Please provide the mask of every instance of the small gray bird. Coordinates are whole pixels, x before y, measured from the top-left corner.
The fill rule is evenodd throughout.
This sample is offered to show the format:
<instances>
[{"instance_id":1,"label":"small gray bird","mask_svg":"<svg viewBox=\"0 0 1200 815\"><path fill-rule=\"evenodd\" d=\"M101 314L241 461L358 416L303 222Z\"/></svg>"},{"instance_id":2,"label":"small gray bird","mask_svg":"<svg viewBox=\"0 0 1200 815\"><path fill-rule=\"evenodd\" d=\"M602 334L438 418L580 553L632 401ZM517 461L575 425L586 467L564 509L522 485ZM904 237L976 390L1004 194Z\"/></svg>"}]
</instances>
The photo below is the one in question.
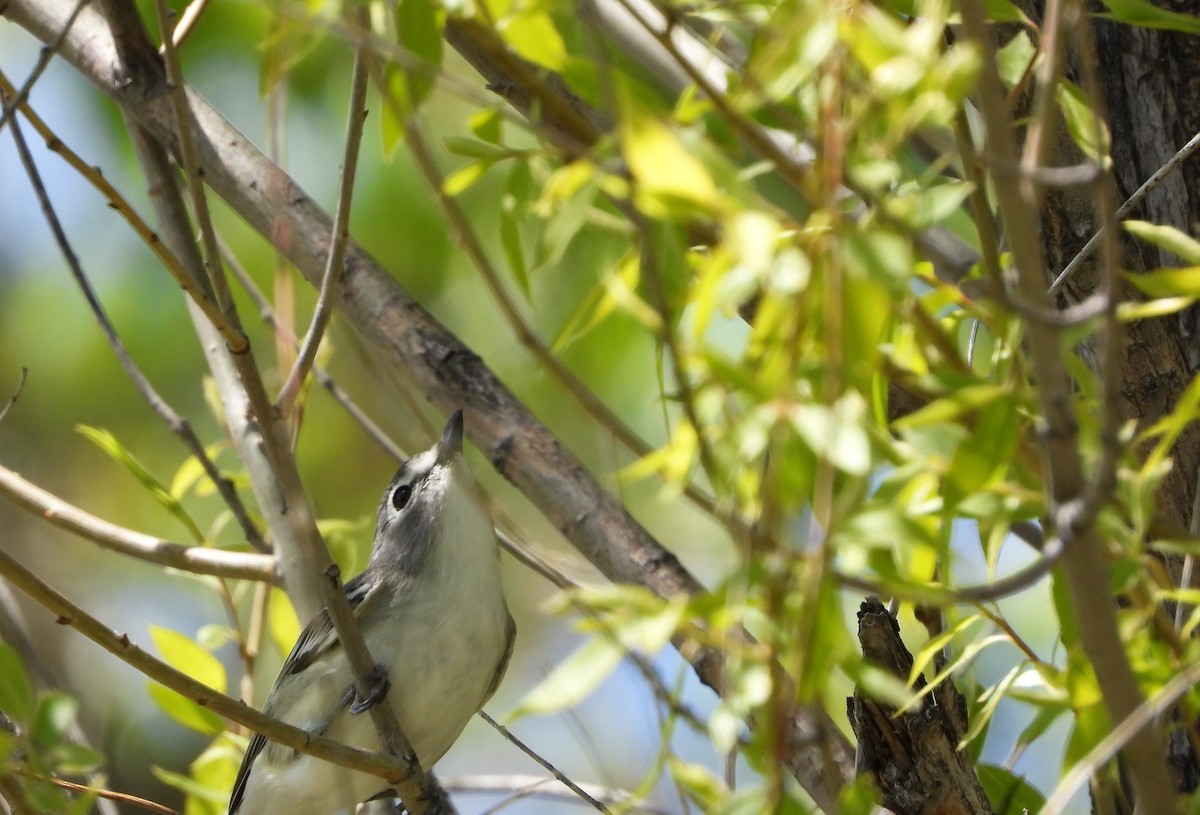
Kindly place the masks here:
<instances>
[{"instance_id":1,"label":"small gray bird","mask_svg":"<svg viewBox=\"0 0 1200 815\"><path fill-rule=\"evenodd\" d=\"M407 461L394 476L380 502L373 548L366 569L343 587L373 658L386 669L391 688L386 697L423 768L428 771L449 748L498 686L511 654L515 628L502 593L496 536L482 497L462 455L463 414L459 410L451 416L438 444ZM379 750L379 742L370 716L358 714L371 704L356 701L354 678L324 609L305 628L281 670L263 711L304 729L350 745ZM387 789L382 779L309 757L255 734L251 740L232 791L228 815L335 815L354 812L356 805Z\"/></svg>"}]
</instances>

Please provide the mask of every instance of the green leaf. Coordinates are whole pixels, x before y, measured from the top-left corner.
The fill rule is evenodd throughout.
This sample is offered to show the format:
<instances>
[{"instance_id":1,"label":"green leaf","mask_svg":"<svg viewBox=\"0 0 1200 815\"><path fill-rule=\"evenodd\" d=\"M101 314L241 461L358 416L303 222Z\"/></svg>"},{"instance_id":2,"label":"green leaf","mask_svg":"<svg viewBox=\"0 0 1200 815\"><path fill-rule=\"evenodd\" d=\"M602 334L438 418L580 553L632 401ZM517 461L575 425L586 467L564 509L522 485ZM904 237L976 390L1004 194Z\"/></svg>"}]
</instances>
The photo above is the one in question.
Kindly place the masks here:
<instances>
[{"instance_id":1,"label":"green leaf","mask_svg":"<svg viewBox=\"0 0 1200 815\"><path fill-rule=\"evenodd\" d=\"M1141 291L1153 297L1192 299L1200 297L1200 265L1181 268L1166 268L1143 273L1127 273L1126 278Z\"/></svg>"},{"instance_id":2,"label":"green leaf","mask_svg":"<svg viewBox=\"0 0 1200 815\"><path fill-rule=\"evenodd\" d=\"M528 302L532 298L529 271L525 256L520 226L520 216L527 204L532 190L532 178L527 160L517 160L506 177L502 195L499 216L499 230L502 247L511 273Z\"/></svg>"},{"instance_id":3,"label":"green leaf","mask_svg":"<svg viewBox=\"0 0 1200 815\"><path fill-rule=\"evenodd\" d=\"M270 593L268 613L268 626L272 641L281 657L286 657L299 638L301 627L293 606L290 600L282 590L272 588Z\"/></svg>"},{"instance_id":4,"label":"green leaf","mask_svg":"<svg viewBox=\"0 0 1200 815\"><path fill-rule=\"evenodd\" d=\"M700 806L702 811L710 812L729 796L730 789L707 768L699 764L687 763L672 755L668 757L667 767L675 782L688 798Z\"/></svg>"},{"instance_id":5,"label":"green leaf","mask_svg":"<svg viewBox=\"0 0 1200 815\"><path fill-rule=\"evenodd\" d=\"M861 421L865 413L865 408L848 394L832 407L816 404L799 405L793 412L791 417L793 426L806 445L817 455L826 457L835 467L853 475L864 475L869 471L871 463L869 439Z\"/></svg>"},{"instance_id":6,"label":"green leaf","mask_svg":"<svg viewBox=\"0 0 1200 815\"><path fill-rule=\"evenodd\" d=\"M380 116L381 138L384 160L389 162L397 147L404 137L406 130L405 118L411 114L411 102L408 97L408 87L407 80L402 69L394 63L388 63L384 68L384 81L380 90L385 99Z\"/></svg>"},{"instance_id":7,"label":"green leaf","mask_svg":"<svg viewBox=\"0 0 1200 815\"><path fill-rule=\"evenodd\" d=\"M883 702L895 708L919 710L922 705L919 696L900 679L885 669L859 659L846 661L843 667L847 674L854 682L856 687L869 697Z\"/></svg>"},{"instance_id":8,"label":"green leaf","mask_svg":"<svg viewBox=\"0 0 1200 815\"><path fill-rule=\"evenodd\" d=\"M997 67L1004 84L1010 88L1014 87L1025 75L1030 70L1032 62L1038 53L1026 31L1018 31L1003 47L997 51L996 58Z\"/></svg>"},{"instance_id":9,"label":"green leaf","mask_svg":"<svg viewBox=\"0 0 1200 815\"><path fill-rule=\"evenodd\" d=\"M152 765L151 770L155 777L168 786L181 790L189 796L219 803L227 803L228 791L216 790L206 785L193 780L187 776Z\"/></svg>"},{"instance_id":10,"label":"green leaf","mask_svg":"<svg viewBox=\"0 0 1200 815\"><path fill-rule=\"evenodd\" d=\"M686 149L669 129L653 117L631 105L622 122L621 133L622 153L636 182L639 206L654 217L664 217L682 207L686 212L698 208L705 211L715 210L719 201L714 181L702 163Z\"/></svg>"},{"instance_id":11,"label":"green leaf","mask_svg":"<svg viewBox=\"0 0 1200 815\"><path fill-rule=\"evenodd\" d=\"M492 107L478 110L468 118L468 128L479 139L490 144L501 144L503 117L497 107Z\"/></svg>"},{"instance_id":12,"label":"green leaf","mask_svg":"<svg viewBox=\"0 0 1200 815\"><path fill-rule=\"evenodd\" d=\"M566 66L567 60L566 46L549 14L535 10L526 10L501 21L499 28L502 36L518 54L533 62L560 73Z\"/></svg>"},{"instance_id":13,"label":"green leaf","mask_svg":"<svg viewBox=\"0 0 1200 815\"><path fill-rule=\"evenodd\" d=\"M170 718L183 726L206 735L215 736L224 730L223 720L215 713L176 692L156 683L148 682L148 693L160 709Z\"/></svg>"},{"instance_id":14,"label":"green leaf","mask_svg":"<svg viewBox=\"0 0 1200 815\"><path fill-rule=\"evenodd\" d=\"M439 4L429 0L400 0L397 12L398 40L401 46L421 61L422 69L408 71L408 88L413 108L417 109L428 96L434 86L437 75L442 63L444 50L442 32L444 13Z\"/></svg>"},{"instance_id":15,"label":"green leaf","mask_svg":"<svg viewBox=\"0 0 1200 815\"><path fill-rule=\"evenodd\" d=\"M185 674L220 693L225 693L227 685L226 673L223 665L214 655L183 634L163 627L150 625L151 637L163 660L179 671Z\"/></svg>"},{"instance_id":16,"label":"green leaf","mask_svg":"<svg viewBox=\"0 0 1200 815\"><path fill-rule=\"evenodd\" d=\"M547 676L525 695L505 717L505 721L510 722L526 716L544 714L567 709L579 703L593 692L614 671L624 658L625 650L602 635L588 641L556 666Z\"/></svg>"},{"instance_id":17,"label":"green leaf","mask_svg":"<svg viewBox=\"0 0 1200 815\"><path fill-rule=\"evenodd\" d=\"M1178 31L1191 34L1200 34L1200 18L1193 15L1179 13L1155 6L1146 0L1101 0L1111 13L1096 15L1102 17L1107 17L1123 22L1148 28Z\"/></svg>"},{"instance_id":18,"label":"green leaf","mask_svg":"<svg viewBox=\"0 0 1200 815\"><path fill-rule=\"evenodd\" d=\"M35 698L32 684L17 650L0 641L0 710L20 724L28 720L33 711Z\"/></svg>"},{"instance_id":19,"label":"green leaf","mask_svg":"<svg viewBox=\"0 0 1200 815\"><path fill-rule=\"evenodd\" d=\"M904 193L887 199L887 208L892 217L900 219L913 229L919 230L928 228L946 219L960 207L972 190L972 185L966 182L955 182L951 181L930 186L922 186L909 189Z\"/></svg>"},{"instance_id":20,"label":"green leaf","mask_svg":"<svg viewBox=\"0 0 1200 815\"><path fill-rule=\"evenodd\" d=\"M188 532L197 543L205 543L205 537L195 522L175 497L108 431L84 425L77 425L76 429L119 464L123 465L154 498L159 503L186 528Z\"/></svg>"},{"instance_id":21,"label":"green leaf","mask_svg":"<svg viewBox=\"0 0 1200 815\"><path fill-rule=\"evenodd\" d=\"M465 137L450 137L445 140L445 146L449 152L469 158L491 161L498 161L513 156L513 151L506 147L496 144Z\"/></svg>"},{"instance_id":22,"label":"green leaf","mask_svg":"<svg viewBox=\"0 0 1200 815\"><path fill-rule=\"evenodd\" d=\"M86 746L65 742L56 746L48 753L47 758L52 767L59 773L71 775L77 775L95 771L103 765L104 761L103 757L98 751Z\"/></svg>"},{"instance_id":23,"label":"green leaf","mask_svg":"<svg viewBox=\"0 0 1200 815\"><path fill-rule=\"evenodd\" d=\"M1111 140L1107 124L1100 119L1095 112L1091 102L1078 86L1066 80L1061 80L1056 90L1056 98L1067 125L1068 132L1079 148L1090 158L1107 166L1111 144Z\"/></svg>"},{"instance_id":24,"label":"green leaf","mask_svg":"<svg viewBox=\"0 0 1200 815\"><path fill-rule=\"evenodd\" d=\"M492 167L494 162L485 160L470 163L458 168L443 180L443 191L447 196L454 197L472 186Z\"/></svg>"},{"instance_id":25,"label":"green leaf","mask_svg":"<svg viewBox=\"0 0 1200 815\"><path fill-rule=\"evenodd\" d=\"M1022 815L1028 813L1040 812L1045 803L1045 797L1022 776L1015 775L1012 771L996 765L980 764L977 768L977 774L996 815Z\"/></svg>"},{"instance_id":26,"label":"green leaf","mask_svg":"<svg viewBox=\"0 0 1200 815\"><path fill-rule=\"evenodd\" d=\"M52 691L42 695L38 702L31 725L30 732L35 743L46 748L57 746L63 742L69 729L74 723L79 703L72 697L60 691Z\"/></svg>"},{"instance_id":27,"label":"green leaf","mask_svg":"<svg viewBox=\"0 0 1200 815\"><path fill-rule=\"evenodd\" d=\"M1123 223L1125 230L1131 234L1176 255L1191 266L1200 266L1200 242L1175 227L1136 220L1130 220ZM1134 274L1131 279L1140 277Z\"/></svg>"}]
</instances>

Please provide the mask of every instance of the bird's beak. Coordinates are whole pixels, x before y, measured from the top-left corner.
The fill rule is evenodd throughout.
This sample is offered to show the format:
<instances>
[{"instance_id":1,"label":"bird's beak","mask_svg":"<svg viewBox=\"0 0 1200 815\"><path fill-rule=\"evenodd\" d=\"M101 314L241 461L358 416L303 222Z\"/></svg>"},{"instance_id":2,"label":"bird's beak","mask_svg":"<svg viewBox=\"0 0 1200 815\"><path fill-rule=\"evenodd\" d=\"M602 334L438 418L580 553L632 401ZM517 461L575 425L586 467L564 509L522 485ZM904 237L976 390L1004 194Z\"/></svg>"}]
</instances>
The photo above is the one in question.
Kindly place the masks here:
<instances>
[{"instance_id":1,"label":"bird's beak","mask_svg":"<svg viewBox=\"0 0 1200 815\"><path fill-rule=\"evenodd\" d=\"M454 456L462 451L463 426L463 414L461 408L450 415L438 446L437 464L442 465L448 463Z\"/></svg>"}]
</instances>

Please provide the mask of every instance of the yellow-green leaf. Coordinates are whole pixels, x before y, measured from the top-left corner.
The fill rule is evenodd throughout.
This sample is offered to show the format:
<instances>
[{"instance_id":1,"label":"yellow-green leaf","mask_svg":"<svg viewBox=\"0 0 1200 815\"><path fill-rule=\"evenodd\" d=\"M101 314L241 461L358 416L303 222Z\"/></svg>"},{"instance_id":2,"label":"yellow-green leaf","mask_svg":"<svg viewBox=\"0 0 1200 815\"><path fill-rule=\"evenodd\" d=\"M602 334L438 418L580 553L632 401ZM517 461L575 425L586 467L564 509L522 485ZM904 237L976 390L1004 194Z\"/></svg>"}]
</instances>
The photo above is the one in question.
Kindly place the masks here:
<instances>
[{"instance_id":1,"label":"yellow-green leaf","mask_svg":"<svg viewBox=\"0 0 1200 815\"><path fill-rule=\"evenodd\" d=\"M301 632L301 627L293 606L290 600L283 591L273 588L270 593L268 612L268 626L271 639L281 657L286 657L298 639Z\"/></svg>"},{"instance_id":2,"label":"yellow-green leaf","mask_svg":"<svg viewBox=\"0 0 1200 815\"><path fill-rule=\"evenodd\" d=\"M151 682L148 685L148 691L152 699L167 716L181 725L195 731L211 736L215 736L224 730L223 720L213 712L169 689L164 686Z\"/></svg>"},{"instance_id":3,"label":"yellow-green leaf","mask_svg":"<svg viewBox=\"0 0 1200 815\"><path fill-rule=\"evenodd\" d=\"M1186 263L1195 266L1200 264L1200 242L1175 227L1131 219L1123 224L1126 231L1139 238L1177 255Z\"/></svg>"},{"instance_id":4,"label":"yellow-green leaf","mask_svg":"<svg viewBox=\"0 0 1200 815\"><path fill-rule=\"evenodd\" d=\"M182 524L197 543L204 543L205 537L195 522L176 498L125 447L108 431L84 425L77 425L76 429L118 463L124 466L161 505Z\"/></svg>"},{"instance_id":5,"label":"yellow-green leaf","mask_svg":"<svg viewBox=\"0 0 1200 815\"><path fill-rule=\"evenodd\" d=\"M718 202L717 190L714 182L704 165L689 152L666 126L650 116L631 108L627 113L621 129L621 137L624 156L637 183L640 205L653 215L666 215L672 205L681 203L707 210L714 209Z\"/></svg>"},{"instance_id":6,"label":"yellow-green leaf","mask_svg":"<svg viewBox=\"0 0 1200 815\"><path fill-rule=\"evenodd\" d=\"M522 698L505 718L509 722L525 716L555 712L569 708L579 703L594 691L616 668L625 657L624 649L603 636L597 636L588 641L560 663L540 682Z\"/></svg>"},{"instance_id":7,"label":"yellow-green leaf","mask_svg":"<svg viewBox=\"0 0 1200 815\"><path fill-rule=\"evenodd\" d=\"M223 665L214 655L183 634L160 626L150 625L151 637L162 659L176 669L220 693L225 693L227 685L226 673Z\"/></svg>"},{"instance_id":8,"label":"yellow-green leaf","mask_svg":"<svg viewBox=\"0 0 1200 815\"><path fill-rule=\"evenodd\" d=\"M552 70L561 71L566 65L567 52L564 42L549 15L545 13L531 10L519 13L503 21L500 26L500 33L516 52L527 59Z\"/></svg>"}]
</instances>

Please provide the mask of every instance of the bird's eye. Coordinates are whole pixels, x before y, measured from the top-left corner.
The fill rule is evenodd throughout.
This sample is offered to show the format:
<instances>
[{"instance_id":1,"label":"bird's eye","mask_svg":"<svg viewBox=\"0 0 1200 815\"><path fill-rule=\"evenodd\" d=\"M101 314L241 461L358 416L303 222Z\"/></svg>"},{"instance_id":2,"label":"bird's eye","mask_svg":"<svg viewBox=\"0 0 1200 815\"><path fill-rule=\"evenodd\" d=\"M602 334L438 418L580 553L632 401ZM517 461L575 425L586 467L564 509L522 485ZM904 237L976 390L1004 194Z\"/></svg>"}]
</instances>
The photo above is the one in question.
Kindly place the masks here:
<instances>
[{"instance_id":1,"label":"bird's eye","mask_svg":"<svg viewBox=\"0 0 1200 815\"><path fill-rule=\"evenodd\" d=\"M404 508L408 502L412 493L412 486L407 484L402 484L393 492L392 499L392 505L398 511Z\"/></svg>"}]
</instances>

